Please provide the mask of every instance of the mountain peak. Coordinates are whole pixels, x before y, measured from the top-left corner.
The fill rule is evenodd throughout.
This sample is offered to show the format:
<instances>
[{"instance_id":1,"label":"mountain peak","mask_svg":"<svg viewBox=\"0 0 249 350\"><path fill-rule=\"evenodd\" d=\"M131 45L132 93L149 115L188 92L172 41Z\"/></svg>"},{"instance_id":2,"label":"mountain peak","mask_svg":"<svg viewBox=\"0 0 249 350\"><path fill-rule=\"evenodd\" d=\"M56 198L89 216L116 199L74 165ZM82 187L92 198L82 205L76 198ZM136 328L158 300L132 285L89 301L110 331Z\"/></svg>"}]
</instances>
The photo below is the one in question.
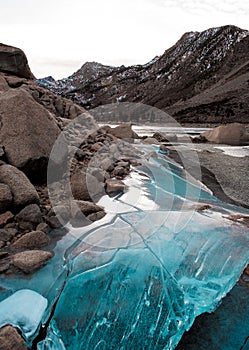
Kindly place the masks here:
<instances>
[{"instance_id":1,"label":"mountain peak","mask_svg":"<svg viewBox=\"0 0 249 350\"><path fill-rule=\"evenodd\" d=\"M57 87L66 97L71 98L84 107L89 109L101 105L118 101L141 102L157 107L171 114L180 120L188 121L188 118L194 118L200 122L205 118L218 122L226 118L231 121L248 120L249 100L248 86L249 76L248 58L249 54L249 32L232 25L228 25L209 29L200 32L194 31L185 33L174 46L165 51L163 55L155 58L146 64L127 67L113 67L94 62L86 62L78 71L68 78L57 82Z\"/></svg>"}]
</instances>

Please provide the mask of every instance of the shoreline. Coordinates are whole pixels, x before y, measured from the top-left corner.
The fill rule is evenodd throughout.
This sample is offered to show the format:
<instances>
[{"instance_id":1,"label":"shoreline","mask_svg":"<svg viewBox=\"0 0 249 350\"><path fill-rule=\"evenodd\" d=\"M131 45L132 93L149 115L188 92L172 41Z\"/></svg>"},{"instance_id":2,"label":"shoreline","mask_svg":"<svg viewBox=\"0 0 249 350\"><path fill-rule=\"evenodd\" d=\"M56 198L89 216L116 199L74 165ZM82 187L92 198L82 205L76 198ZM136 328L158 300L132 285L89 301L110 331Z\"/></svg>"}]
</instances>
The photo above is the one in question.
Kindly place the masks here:
<instances>
[{"instance_id":1,"label":"shoreline","mask_svg":"<svg viewBox=\"0 0 249 350\"><path fill-rule=\"evenodd\" d=\"M219 181L216 176L214 172L210 170L207 166L205 166L203 161L201 161L199 156L201 171L201 182L211 190L214 196L223 202L229 204L235 205L239 207L247 208L248 209L249 208L249 204L243 203L241 201L234 199L227 195L222 187L222 181ZM183 165L178 155L176 150L171 150L170 153L169 157L170 157L179 164ZM235 175L240 172L238 170L234 172ZM191 173L192 176L195 177L195 173ZM237 196L240 197L240 195Z\"/></svg>"}]
</instances>

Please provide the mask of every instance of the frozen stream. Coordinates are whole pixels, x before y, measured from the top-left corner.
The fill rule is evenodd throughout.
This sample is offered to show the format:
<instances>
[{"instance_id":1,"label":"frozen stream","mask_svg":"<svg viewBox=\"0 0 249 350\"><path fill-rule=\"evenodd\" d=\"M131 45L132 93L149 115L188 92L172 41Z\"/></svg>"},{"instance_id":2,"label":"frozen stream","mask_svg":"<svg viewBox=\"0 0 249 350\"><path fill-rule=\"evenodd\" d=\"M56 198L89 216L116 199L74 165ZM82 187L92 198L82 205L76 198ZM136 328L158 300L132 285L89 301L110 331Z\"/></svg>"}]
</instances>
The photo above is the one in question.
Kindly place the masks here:
<instances>
[{"instance_id":1,"label":"frozen stream","mask_svg":"<svg viewBox=\"0 0 249 350\"><path fill-rule=\"evenodd\" d=\"M37 345L39 350L87 350L174 349L180 340L185 330L189 329L197 316L207 311L214 310L221 300L235 285L248 261L249 230L246 226L228 220L227 215L242 210L220 202L201 186L184 178L183 169L161 156L154 157L153 155L140 166L136 168L126 181L129 188L127 192L115 198L103 197L99 203L105 206L107 214L103 219L87 227L76 229L71 228L70 232L59 239L54 250L55 256L46 266L31 277L23 278L6 278L1 280L0 301L0 326L9 323L20 328L29 345L38 333L38 324L44 324L49 320L49 326L46 338ZM204 211L194 210L198 202L210 204L211 208ZM26 302L30 301L24 311L16 312L21 302ZM34 313L37 304L42 312ZM58 301L52 314L52 306ZM33 297L29 290L36 292ZM21 294L15 293L20 290L24 290Z\"/></svg>"}]
</instances>

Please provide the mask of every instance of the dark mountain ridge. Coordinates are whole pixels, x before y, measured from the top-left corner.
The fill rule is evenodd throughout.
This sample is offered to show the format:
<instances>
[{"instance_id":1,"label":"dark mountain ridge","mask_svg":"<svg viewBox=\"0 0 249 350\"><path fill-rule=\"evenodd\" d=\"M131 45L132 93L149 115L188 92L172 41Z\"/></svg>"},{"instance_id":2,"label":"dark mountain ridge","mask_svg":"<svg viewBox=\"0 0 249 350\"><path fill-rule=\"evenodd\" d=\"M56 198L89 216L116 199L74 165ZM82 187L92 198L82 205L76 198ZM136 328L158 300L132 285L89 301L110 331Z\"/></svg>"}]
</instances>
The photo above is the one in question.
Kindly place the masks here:
<instances>
[{"instance_id":1,"label":"dark mountain ridge","mask_svg":"<svg viewBox=\"0 0 249 350\"><path fill-rule=\"evenodd\" d=\"M163 56L157 57L145 65L113 67L105 66L95 62L87 62L76 72L71 77L54 82L44 80L39 82L48 88L73 100L85 108L89 109L105 104L119 102L139 102L154 106L170 114L181 122L216 123L236 122L249 123L249 31L233 26L226 26L213 28L200 32L193 32L185 33L175 45L164 52ZM150 121L163 122L154 118Z\"/></svg>"}]
</instances>

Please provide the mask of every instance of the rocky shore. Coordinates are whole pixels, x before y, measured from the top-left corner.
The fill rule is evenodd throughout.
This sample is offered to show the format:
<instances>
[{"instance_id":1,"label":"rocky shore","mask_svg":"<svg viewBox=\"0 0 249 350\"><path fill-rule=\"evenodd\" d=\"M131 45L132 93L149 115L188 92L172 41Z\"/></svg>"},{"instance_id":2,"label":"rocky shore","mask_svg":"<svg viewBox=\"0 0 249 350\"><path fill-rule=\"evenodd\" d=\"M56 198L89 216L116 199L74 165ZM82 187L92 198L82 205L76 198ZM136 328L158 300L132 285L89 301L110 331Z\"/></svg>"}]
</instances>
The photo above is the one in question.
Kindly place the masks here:
<instances>
[{"instance_id":1,"label":"rocky shore","mask_svg":"<svg viewBox=\"0 0 249 350\"><path fill-rule=\"evenodd\" d=\"M19 49L0 44L0 274L10 275L14 273L30 274L45 265L53 255L51 248L54 239L51 233L55 230L64 235L67 230L62 224L70 219L77 221L79 212L85 216L85 225L102 218L105 214L103 208L95 204L96 199L105 194L113 195L124 190L126 185L121 181L129 172L130 164L134 161L130 150L121 140L133 142L135 135L130 126L123 126L115 128L106 127L99 129L93 118L82 108L63 98L53 94L35 84L24 53ZM59 220L50 201L47 184L47 168L51 150L58 136L64 131L68 138L63 155L66 159L73 152L69 181L73 196L73 201L68 202L66 197L60 209L64 221ZM78 127L70 131L69 124L77 118L83 119L84 134ZM98 167L92 167L92 174L88 170L88 164L94 156L102 149L101 156L96 158ZM55 159L53 164L55 168L60 166L60 160ZM56 193L50 193L52 197L56 199ZM89 192L89 183L94 190ZM108 150L112 144L112 153ZM79 147L75 147L74 143L78 143ZM69 185L65 182L65 187Z\"/></svg>"}]
</instances>

